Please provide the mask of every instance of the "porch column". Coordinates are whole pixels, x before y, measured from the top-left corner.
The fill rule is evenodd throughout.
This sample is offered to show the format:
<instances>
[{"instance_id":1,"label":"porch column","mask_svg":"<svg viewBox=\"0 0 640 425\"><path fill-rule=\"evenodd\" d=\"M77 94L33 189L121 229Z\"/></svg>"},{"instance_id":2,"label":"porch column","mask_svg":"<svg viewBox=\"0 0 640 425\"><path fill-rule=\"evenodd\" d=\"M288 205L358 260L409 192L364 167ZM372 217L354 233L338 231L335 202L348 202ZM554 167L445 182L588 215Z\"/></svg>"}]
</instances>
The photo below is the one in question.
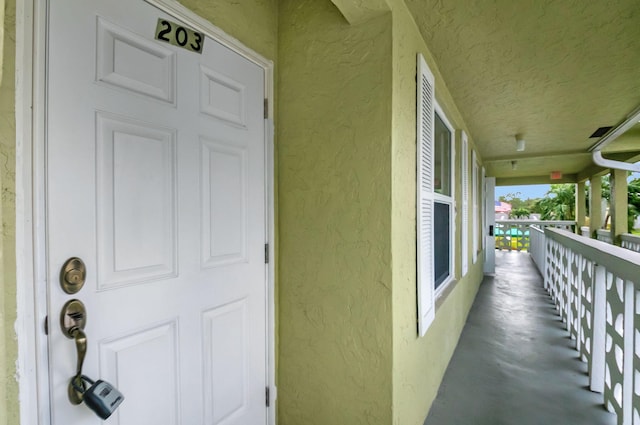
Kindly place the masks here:
<instances>
[{"instance_id":1,"label":"porch column","mask_svg":"<svg viewBox=\"0 0 640 425\"><path fill-rule=\"evenodd\" d=\"M628 194L627 171L623 170L611 170L610 178L611 186L611 200L610 204L611 230L611 235L615 245L620 245L620 235L628 232L627 209L628 211Z\"/></svg>"},{"instance_id":2,"label":"porch column","mask_svg":"<svg viewBox=\"0 0 640 425\"><path fill-rule=\"evenodd\" d=\"M585 226L586 222L586 196L585 192L586 186L586 181L581 181L576 184L576 203L575 208L576 220L576 224L575 233L581 235L581 227Z\"/></svg>"},{"instance_id":3,"label":"porch column","mask_svg":"<svg viewBox=\"0 0 640 425\"><path fill-rule=\"evenodd\" d=\"M602 176L592 176L590 179L589 215L590 219L590 235L592 238L596 238L596 231L602 227L603 220L602 213Z\"/></svg>"}]
</instances>

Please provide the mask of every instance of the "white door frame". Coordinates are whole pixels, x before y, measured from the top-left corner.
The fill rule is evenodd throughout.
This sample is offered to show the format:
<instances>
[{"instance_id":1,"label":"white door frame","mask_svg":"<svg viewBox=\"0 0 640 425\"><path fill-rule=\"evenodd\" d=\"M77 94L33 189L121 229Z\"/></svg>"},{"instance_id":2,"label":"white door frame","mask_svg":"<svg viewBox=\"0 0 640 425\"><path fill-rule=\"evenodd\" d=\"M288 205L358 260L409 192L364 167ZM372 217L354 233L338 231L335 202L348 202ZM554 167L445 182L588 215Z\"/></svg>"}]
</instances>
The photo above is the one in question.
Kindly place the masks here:
<instances>
[{"instance_id":1,"label":"white door frame","mask_svg":"<svg viewBox=\"0 0 640 425\"><path fill-rule=\"evenodd\" d=\"M17 319L15 328L18 340L18 368L20 421L24 424L50 425L47 338L43 330L47 313L45 175L45 132L46 30L48 1L26 0L17 2L16 56L16 233L17 289ZM173 0L143 0L203 33L262 68L264 72L264 96L268 103L268 117L265 121L265 166L267 218L266 225L270 261L267 270L267 357L266 361L267 381L270 388L270 406L268 410L268 423L275 425L275 401L276 397L275 376L275 263L274 246L275 236L274 187L273 62L258 54L207 21ZM56 317L49 320L52 327L57 324Z\"/></svg>"},{"instance_id":2,"label":"white door frame","mask_svg":"<svg viewBox=\"0 0 640 425\"><path fill-rule=\"evenodd\" d=\"M482 228L482 237L485 242L485 249L484 274L495 275L496 260L495 259L495 184L496 181L495 177L485 177L485 194L483 203L485 222Z\"/></svg>"}]
</instances>

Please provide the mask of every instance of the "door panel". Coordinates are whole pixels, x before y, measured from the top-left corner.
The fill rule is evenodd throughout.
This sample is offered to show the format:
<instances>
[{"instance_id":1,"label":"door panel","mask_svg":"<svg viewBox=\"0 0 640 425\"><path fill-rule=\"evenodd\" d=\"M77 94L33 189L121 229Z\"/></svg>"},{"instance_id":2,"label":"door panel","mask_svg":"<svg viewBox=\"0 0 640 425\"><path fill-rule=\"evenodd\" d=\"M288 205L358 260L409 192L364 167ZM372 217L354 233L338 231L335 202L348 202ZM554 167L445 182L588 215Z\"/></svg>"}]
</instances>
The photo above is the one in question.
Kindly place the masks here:
<instances>
[{"instance_id":1,"label":"door panel","mask_svg":"<svg viewBox=\"0 0 640 425\"><path fill-rule=\"evenodd\" d=\"M219 401L218 408L214 409L211 405L205 405L205 423L218 424L226 422L234 417L242 415L248 404L248 358L243 355L237 357L236 353L247 353L247 305L246 300L240 300L224 306L212 309L204 314L204 332L203 339L205 346L205 374L208 383L205 387L205 398Z\"/></svg>"},{"instance_id":2,"label":"door panel","mask_svg":"<svg viewBox=\"0 0 640 425\"><path fill-rule=\"evenodd\" d=\"M126 402L134 400L146 409L125 409L123 404L121 411L116 413L120 423L151 423L172 425L180 423L179 416L181 395L179 391L178 379L180 372L178 353L177 322L172 322L141 330L129 335L100 343L99 348L101 364L100 375L112 377L118 383L118 387L126 388Z\"/></svg>"},{"instance_id":3,"label":"door panel","mask_svg":"<svg viewBox=\"0 0 640 425\"><path fill-rule=\"evenodd\" d=\"M176 54L171 49L109 22L98 16L97 26L96 69L98 82L153 98L168 103L175 104L176 80Z\"/></svg>"},{"instance_id":4,"label":"door panel","mask_svg":"<svg viewBox=\"0 0 640 425\"><path fill-rule=\"evenodd\" d=\"M250 202L247 198L247 150L243 147L236 147L202 138L202 203L202 255L203 267L209 268L224 264L241 263L247 261L247 206Z\"/></svg>"},{"instance_id":5,"label":"door panel","mask_svg":"<svg viewBox=\"0 0 640 425\"><path fill-rule=\"evenodd\" d=\"M96 116L97 137L96 144L97 179L96 184L97 210L98 282L101 290L112 286L177 276L177 240L176 236L177 222L176 177L176 132L170 129L159 127L100 112Z\"/></svg>"},{"instance_id":6,"label":"door panel","mask_svg":"<svg viewBox=\"0 0 640 425\"><path fill-rule=\"evenodd\" d=\"M108 380L126 396L109 423L128 425L160 424L259 424L267 421L264 393L266 382L266 267L263 254L266 236L264 120L263 115L264 78L263 69L207 37L201 54L153 40L158 18L177 21L141 0L58 0L50 2L47 88L47 222L50 332L49 336L52 424L97 424L101 421L84 406L72 406L67 399L67 385L75 371L77 355L73 340L66 338L56 324L63 304L74 297L86 304L88 351L83 371L91 378ZM62 263L77 255L87 264L87 284L75 295L66 295L57 284Z\"/></svg>"}]
</instances>

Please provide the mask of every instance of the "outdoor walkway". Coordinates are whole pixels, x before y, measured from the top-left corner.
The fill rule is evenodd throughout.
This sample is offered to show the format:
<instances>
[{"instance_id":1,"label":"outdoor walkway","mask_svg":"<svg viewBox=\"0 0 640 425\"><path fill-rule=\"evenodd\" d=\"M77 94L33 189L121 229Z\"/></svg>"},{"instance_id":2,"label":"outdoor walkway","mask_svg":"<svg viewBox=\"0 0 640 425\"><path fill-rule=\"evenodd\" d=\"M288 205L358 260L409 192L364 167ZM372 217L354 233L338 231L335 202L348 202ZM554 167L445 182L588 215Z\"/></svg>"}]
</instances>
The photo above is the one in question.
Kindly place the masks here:
<instances>
[{"instance_id":1,"label":"outdoor walkway","mask_svg":"<svg viewBox=\"0 0 640 425\"><path fill-rule=\"evenodd\" d=\"M556 313L551 299L542 286L542 280L527 252L496 252L496 276L483 281L458 345L444 378L425 425L612 425L616 423L615 416L606 411L602 403L602 395L588 391L588 379L586 364L580 361L566 330Z\"/></svg>"}]
</instances>

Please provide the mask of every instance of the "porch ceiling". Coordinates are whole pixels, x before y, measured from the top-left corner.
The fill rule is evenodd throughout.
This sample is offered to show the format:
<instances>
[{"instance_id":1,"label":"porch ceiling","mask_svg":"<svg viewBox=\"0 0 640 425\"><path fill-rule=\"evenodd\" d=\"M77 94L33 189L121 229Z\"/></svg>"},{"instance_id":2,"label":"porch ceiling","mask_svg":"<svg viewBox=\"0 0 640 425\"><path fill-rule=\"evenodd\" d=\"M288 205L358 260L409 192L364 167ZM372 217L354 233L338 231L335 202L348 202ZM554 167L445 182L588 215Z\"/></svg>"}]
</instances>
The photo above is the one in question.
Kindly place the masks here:
<instances>
[{"instance_id":1,"label":"porch ceiling","mask_svg":"<svg viewBox=\"0 0 640 425\"><path fill-rule=\"evenodd\" d=\"M498 177L498 182L517 177L524 181L538 182L548 178L551 171L561 171L565 175L583 175L594 167L587 149L599 140L589 137L598 127L615 126L640 104L640 11L637 0L565 0L561 1L549 0L405 0L427 42L449 89L469 128L487 167L487 175ZM636 157L640 152L640 125L636 127L607 147L603 152L625 152L624 158ZM515 134L522 134L526 142L526 152L515 152ZM514 159L518 161L517 170L512 170L511 163Z\"/></svg>"}]
</instances>

